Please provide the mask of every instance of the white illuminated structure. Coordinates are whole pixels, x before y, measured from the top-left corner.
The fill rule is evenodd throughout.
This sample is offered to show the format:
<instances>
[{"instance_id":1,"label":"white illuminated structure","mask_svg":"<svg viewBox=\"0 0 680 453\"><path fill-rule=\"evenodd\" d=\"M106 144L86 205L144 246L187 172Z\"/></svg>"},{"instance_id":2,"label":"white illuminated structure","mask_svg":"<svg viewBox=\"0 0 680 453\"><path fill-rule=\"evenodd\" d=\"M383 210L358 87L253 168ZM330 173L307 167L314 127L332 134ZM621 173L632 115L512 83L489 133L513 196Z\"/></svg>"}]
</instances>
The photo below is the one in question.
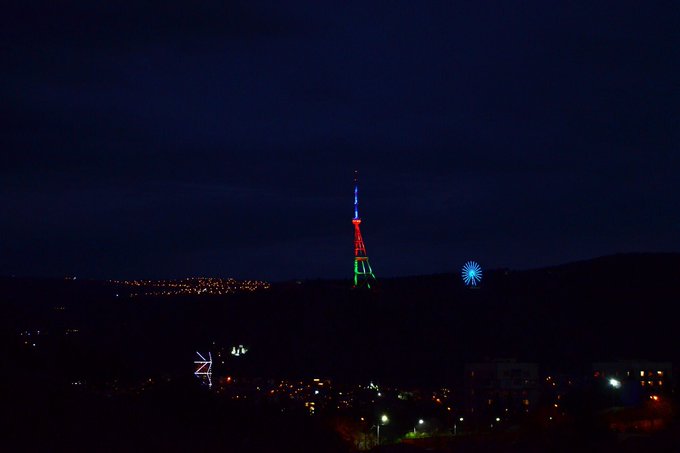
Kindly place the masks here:
<instances>
[{"instance_id":1,"label":"white illuminated structure","mask_svg":"<svg viewBox=\"0 0 680 453\"><path fill-rule=\"evenodd\" d=\"M204 378L207 378L209 388L213 385L211 379L212 373L212 359L210 351L208 354L209 358L207 360L200 352L196 352L201 360L195 360L194 362L197 367L194 374L197 376Z\"/></svg>"},{"instance_id":2,"label":"white illuminated structure","mask_svg":"<svg viewBox=\"0 0 680 453\"><path fill-rule=\"evenodd\" d=\"M237 346L239 347L233 346L231 352L232 355L237 357L243 355L245 355L248 351L249 350L242 345Z\"/></svg>"}]
</instances>

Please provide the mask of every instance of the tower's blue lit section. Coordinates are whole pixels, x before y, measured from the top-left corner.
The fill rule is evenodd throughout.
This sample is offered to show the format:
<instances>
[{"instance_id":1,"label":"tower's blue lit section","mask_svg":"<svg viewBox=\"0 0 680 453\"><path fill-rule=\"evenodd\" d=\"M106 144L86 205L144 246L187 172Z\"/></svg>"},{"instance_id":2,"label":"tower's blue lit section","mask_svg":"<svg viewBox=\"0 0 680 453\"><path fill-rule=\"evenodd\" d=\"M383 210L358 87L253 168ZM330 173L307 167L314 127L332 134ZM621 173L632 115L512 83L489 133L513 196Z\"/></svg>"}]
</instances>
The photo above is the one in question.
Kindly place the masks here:
<instances>
[{"instance_id":1,"label":"tower's blue lit section","mask_svg":"<svg viewBox=\"0 0 680 453\"><path fill-rule=\"evenodd\" d=\"M355 183L354 196L354 219L358 219L359 218L358 213L358 184Z\"/></svg>"}]
</instances>

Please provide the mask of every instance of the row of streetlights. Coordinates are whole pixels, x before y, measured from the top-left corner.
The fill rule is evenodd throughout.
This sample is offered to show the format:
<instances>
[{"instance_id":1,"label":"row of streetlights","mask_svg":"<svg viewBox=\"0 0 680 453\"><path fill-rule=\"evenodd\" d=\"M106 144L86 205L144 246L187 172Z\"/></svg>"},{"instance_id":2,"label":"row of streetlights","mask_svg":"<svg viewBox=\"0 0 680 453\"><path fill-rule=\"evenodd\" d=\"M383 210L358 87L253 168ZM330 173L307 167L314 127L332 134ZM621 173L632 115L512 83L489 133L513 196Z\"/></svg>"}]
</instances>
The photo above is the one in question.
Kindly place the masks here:
<instances>
[{"instance_id":1,"label":"row of streetlights","mask_svg":"<svg viewBox=\"0 0 680 453\"><path fill-rule=\"evenodd\" d=\"M384 413L380 418L380 422L376 424L377 444L380 445L380 426L389 423L389 417ZM417 425L413 427L414 436L416 433L416 427L422 425L426 422L422 419L419 419ZM458 421L462 422L464 421L464 417L460 417ZM454 425L454 434L457 430L457 425Z\"/></svg>"}]
</instances>

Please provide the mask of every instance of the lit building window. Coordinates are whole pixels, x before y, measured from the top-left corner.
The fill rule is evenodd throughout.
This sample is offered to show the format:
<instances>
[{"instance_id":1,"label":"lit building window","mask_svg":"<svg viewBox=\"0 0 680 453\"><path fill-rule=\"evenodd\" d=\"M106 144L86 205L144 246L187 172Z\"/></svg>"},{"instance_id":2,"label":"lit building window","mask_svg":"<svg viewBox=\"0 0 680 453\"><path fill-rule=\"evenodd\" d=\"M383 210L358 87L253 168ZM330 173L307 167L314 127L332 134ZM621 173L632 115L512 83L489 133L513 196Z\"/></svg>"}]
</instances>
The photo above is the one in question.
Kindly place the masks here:
<instances>
[{"instance_id":1,"label":"lit building window","mask_svg":"<svg viewBox=\"0 0 680 453\"><path fill-rule=\"evenodd\" d=\"M640 371L640 376L643 377L644 377L645 373L644 375L644 371Z\"/></svg>"}]
</instances>

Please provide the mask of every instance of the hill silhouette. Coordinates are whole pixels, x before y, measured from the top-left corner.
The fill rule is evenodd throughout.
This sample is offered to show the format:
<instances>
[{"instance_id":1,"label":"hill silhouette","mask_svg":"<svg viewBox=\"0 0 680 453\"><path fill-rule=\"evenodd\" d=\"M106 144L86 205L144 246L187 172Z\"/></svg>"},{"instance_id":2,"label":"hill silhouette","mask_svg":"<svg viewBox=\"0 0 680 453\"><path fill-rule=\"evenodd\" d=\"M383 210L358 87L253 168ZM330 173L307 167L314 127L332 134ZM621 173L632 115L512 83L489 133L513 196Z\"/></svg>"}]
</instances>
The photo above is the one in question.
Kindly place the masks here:
<instances>
[{"instance_id":1,"label":"hill silhouette","mask_svg":"<svg viewBox=\"0 0 680 453\"><path fill-rule=\"evenodd\" d=\"M465 362L504 356L539 362L544 368L559 371L584 371L595 361L632 358L678 361L678 335L672 310L680 297L680 254L623 254L527 271L486 270L480 288L466 288L457 273L382 279L375 291L352 290L350 281L311 281L278 283L266 292L220 296L126 297L124 290L99 281L2 279L0 289L4 302L3 334L13 338L23 329L41 329L52 336L45 353L54 372L101 379L135 377L153 373L182 374L190 372L194 353L244 343L251 350L240 360L228 359L216 371L264 377L326 376L351 382L377 381L408 384L454 384L459 382ZM78 328L75 338L63 338L63 330Z\"/></svg>"}]
</instances>

